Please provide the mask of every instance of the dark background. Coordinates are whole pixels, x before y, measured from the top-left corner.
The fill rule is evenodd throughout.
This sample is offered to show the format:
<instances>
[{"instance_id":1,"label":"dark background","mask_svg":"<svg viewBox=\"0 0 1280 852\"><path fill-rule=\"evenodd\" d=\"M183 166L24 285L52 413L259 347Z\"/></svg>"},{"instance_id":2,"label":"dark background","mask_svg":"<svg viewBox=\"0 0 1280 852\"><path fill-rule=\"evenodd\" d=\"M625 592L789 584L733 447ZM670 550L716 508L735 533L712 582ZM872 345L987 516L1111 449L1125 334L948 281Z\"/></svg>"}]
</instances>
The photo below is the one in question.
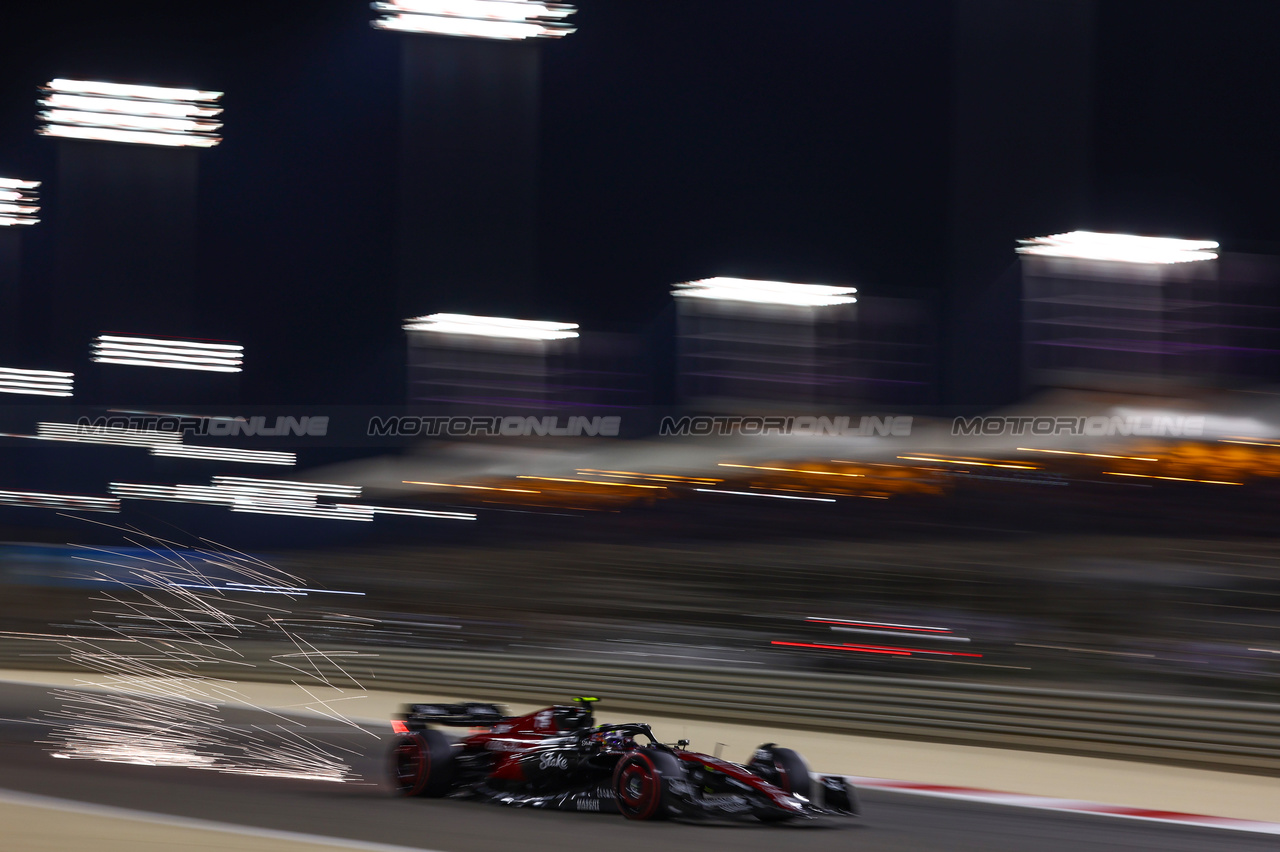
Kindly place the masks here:
<instances>
[{"instance_id":1,"label":"dark background","mask_svg":"<svg viewBox=\"0 0 1280 852\"><path fill-rule=\"evenodd\" d=\"M925 289L945 294L954 286L948 256L954 113L955 3L932 0L783 4L761 0L708 0L679 4L581 0L576 35L544 45L539 315L605 329L642 330L668 311L670 283L718 274L857 285L867 295ZM245 398L278 402L383 402L395 393L404 353L393 296L401 36L369 28L374 14L362 0L284 2L133 2L8 2L0 6L0 174L43 180L46 211L58 204L54 142L34 135L37 87L58 75L225 90L225 143L200 155L200 330L205 336L239 340L272 369L245 373ZM1274 50L1280 6L1269 0L1127 0L1100 4L1096 18L1091 216L1061 226L1220 239L1228 250L1271 252L1279 227L1276 105L1280 53ZM24 348L35 352L57 310L43 295L58 243L51 216L26 236ZM1000 396L996 384L947 394ZM1006 323L981 334L1018 334ZM964 345L962 327L949 345Z\"/></svg>"}]
</instances>

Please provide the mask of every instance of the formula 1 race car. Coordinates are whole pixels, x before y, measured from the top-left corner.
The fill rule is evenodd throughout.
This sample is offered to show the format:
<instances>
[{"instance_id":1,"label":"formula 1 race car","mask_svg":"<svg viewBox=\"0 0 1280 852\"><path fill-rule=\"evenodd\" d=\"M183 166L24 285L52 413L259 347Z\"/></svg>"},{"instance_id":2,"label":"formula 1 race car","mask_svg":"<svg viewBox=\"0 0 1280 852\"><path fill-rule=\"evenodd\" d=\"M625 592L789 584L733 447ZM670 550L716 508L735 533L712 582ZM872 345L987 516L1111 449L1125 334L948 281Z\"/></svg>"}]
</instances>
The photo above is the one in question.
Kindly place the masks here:
<instances>
[{"instance_id":1,"label":"formula 1 race car","mask_svg":"<svg viewBox=\"0 0 1280 852\"><path fill-rule=\"evenodd\" d=\"M764 822L857 815L858 807L853 787L841 776L813 776L798 753L769 743L758 747L749 763L742 765L687 750L687 740L673 746L659 743L646 723L595 725L592 709L595 698L580 698L572 705L557 705L523 716L509 717L495 704L413 704L392 725L397 737L391 760L391 779L396 791L407 796L478 798L508 805L571 811L616 812L634 820L753 817ZM432 725L471 727L473 731L459 738L447 736Z\"/></svg>"}]
</instances>

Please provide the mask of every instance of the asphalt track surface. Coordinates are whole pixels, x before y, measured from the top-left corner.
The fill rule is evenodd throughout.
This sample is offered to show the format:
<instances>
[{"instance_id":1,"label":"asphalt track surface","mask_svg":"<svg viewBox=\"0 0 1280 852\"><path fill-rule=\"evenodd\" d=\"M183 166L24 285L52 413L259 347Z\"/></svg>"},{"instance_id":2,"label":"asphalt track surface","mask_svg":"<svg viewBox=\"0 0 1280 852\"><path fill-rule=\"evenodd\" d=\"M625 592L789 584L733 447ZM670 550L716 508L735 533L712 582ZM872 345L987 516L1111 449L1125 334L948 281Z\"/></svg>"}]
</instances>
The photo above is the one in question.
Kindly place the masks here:
<instances>
[{"instance_id":1,"label":"asphalt track surface","mask_svg":"<svg viewBox=\"0 0 1280 852\"><path fill-rule=\"evenodd\" d=\"M377 784L338 784L257 778L194 770L130 766L54 759L37 742L48 730L30 720L57 706L47 688L0 683L0 787L29 793L188 818L446 852L496 852L510 850L606 849L610 852L705 852L709 849L898 852L1096 852L1103 850L1150 850L1154 852L1275 852L1276 838L1235 832L951 801L876 791L862 792L863 818L835 826L801 825L635 823L614 815L517 810L476 802L395 798ZM369 779L378 779L384 764L384 745L368 737L343 739L344 744L358 744L363 754L354 767ZM246 713L229 721L257 721Z\"/></svg>"}]
</instances>

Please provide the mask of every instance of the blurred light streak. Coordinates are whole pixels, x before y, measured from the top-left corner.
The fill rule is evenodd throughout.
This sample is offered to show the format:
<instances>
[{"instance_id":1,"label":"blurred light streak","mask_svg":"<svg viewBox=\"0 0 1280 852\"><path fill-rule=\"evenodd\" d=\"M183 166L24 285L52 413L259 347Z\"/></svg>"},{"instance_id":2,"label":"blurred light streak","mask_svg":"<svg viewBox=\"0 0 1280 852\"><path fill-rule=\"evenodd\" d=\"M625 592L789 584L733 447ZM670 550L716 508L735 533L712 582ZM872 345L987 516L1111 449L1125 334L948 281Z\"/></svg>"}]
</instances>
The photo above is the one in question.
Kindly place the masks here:
<instances>
[{"instance_id":1,"label":"blurred light streak","mask_svg":"<svg viewBox=\"0 0 1280 852\"><path fill-rule=\"evenodd\" d=\"M838 619L832 619L813 617L808 617L805 621L828 624L835 624L864 627L872 627L897 630L907 630L942 633L952 633L953 631L947 628L874 622L858 620Z\"/></svg>"},{"instance_id":2,"label":"blurred light streak","mask_svg":"<svg viewBox=\"0 0 1280 852\"><path fill-rule=\"evenodd\" d=\"M109 513L120 513L120 503L118 499L34 492L0 491L0 505L16 507Z\"/></svg>"},{"instance_id":3,"label":"blurred light streak","mask_svg":"<svg viewBox=\"0 0 1280 852\"><path fill-rule=\"evenodd\" d=\"M449 484L432 482L416 481L402 481L402 484L417 485L435 487L464 489L497 492L519 493L530 494L539 494L542 492L534 490L492 487L469 485Z\"/></svg>"},{"instance_id":4,"label":"blurred light streak","mask_svg":"<svg viewBox=\"0 0 1280 852\"><path fill-rule=\"evenodd\" d=\"M0 393L23 395L69 398L74 395L74 373L29 370L13 368L0 368Z\"/></svg>"},{"instance_id":5,"label":"blurred light streak","mask_svg":"<svg viewBox=\"0 0 1280 852\"><path fill-rule=\"evenodd\" d=\"M447 520L476 521L478 516L472 513L438 511L412 508L339 503L325 504L319 502L321 497L359 498L362 492L360 486L250 479L241 477L214 476L212 486L111 483L109 489L111 494L122 499L224 506L235 512L243 513L362 522L372 522L376 515L386 515Z\"/></svg>"},{"instance_id":6,"label":"blurred light streak","mask_svg":"<svg viewBox=\"0 0 1280 852\"><path fill-rule=\"evenodd\" d=\"M1280 442L1275 441L1235 439L1236 438L1228 439L1220 439L1220 443L1234 444L1275 448L1280 448Z\"/></svg>"},{"instance_id":7,"label":"blurred light streak","mask_svg":"<svg viewBox=\"0 0 1280 852\"><path fill-rule=\"evenodd\" d=\"M278 480L267 480L226 476L215 476L212 481L219 487L238 487L267 489L273 491L293 491L308 494L349 497L359 497L363 489L359 486L319 483L297 482Z\"/></svg>"},{"instance_id":8,"label":"blurred light streak","mask_svg":"<svg viewBox=\"0 0 1280 852\"><path fill-rule=\"evenodd\" d=\"M1158 458L1136 457L1131 457L1094 453L1077 452L1064 450L1038 449L1018 447L1017 451L1042 453L1099 458L1140 461L1153 462L1159 462Z\"/></svg>"},{"instance_id":9,"label":"blurred light streak","mask_svg":"<svg viewBox=\"0 0 1280 852\"><path fill-rule=\"evenodd\" d=\"M593 469L578 469L576 473L585 473L615 477L630 478L638 478L656 481L668 481L676 483L718 483L724 481L719 479L698 477L690 477L675 475L642 473L638 472L599 470Z\"/></svg>"},{"instance_id":10,"label":"blurred light streak","mask_svg":"<svg viewBox=\"0 0 1280 852\"><path fill-rule=\"evenodd\" d=\"M131 446L148 448L181 445L182 436L177 433L115 427L82 426L77 424L47 423L37 423L37 438L47 440L115 446Z\"/></svg>"},{"instance_id":11,"label":"blurred light streak","mask_svg":"<svg viewBox=\"0 0 1280 852\"><path fill-rule=\"evenodd\" d=\"M177 583L169 584L175 588L185 588L230 591L241 591L257 593L274 593L307 595L312 594L327 594L351 596L366 596L365 592L342 591L280 586L270 586L259 584L250 584L231 582L221 585L204 585Z\"/></svg>"},{"instance_id":12,"label":"blurred light streak","mask_svg":"<svg viewBox=\"0 0 1280 852\"><path fill-rule=\"evenodd\" d=\"M1129 473L1103 471L1104 475L1172 481L1235 486L1240 486L1245 483L1240 482L1217 481L1163 476L1148 475Z\"/></svg>"},{"instance_id":13,"label":"blurred light streak","mask_svg":"<svg viewBox=\"0 0 1280 852\"><path fill-rule=\"evenodd\" d=\"M41 182L20 180L9 178L0 178L0 226L22 226L38 224L40 220L38 216L40 209L37 196L34 191L41 186Z\"/></svg>"},{"instance_id":14,"label":"blurred light streak","mask_svg":"<svg viewBox=\"0 0 1280 852\"><path fill-rule=\"evenodd\" d=\"M230 448L196 447L183 445L155 447L151 449L151 455L161 457L182 458L284 466L296 466L297 462L296 452L255 451Z\"/></svg>"},{"instance_id":15,"label":"blurred light streak","mask_svg":"<svg viewBox=\"0 0 1280 852\"><path fill-rule=\"evenodd\" d=\"M879 654L884 655L906 657L912 656L909 652L903 652L888 650L865 649L846 645L837 645L776 641L771 641L771 645L778 646L807 648Z\"/></svg>"},{"instance_id":16,"label":"blurred light streak","mask_svg":"<svg viewBox=\"0 0 1280 852\"><path fill-rule=\"evenodd\" d=\"M222 111L216 104L223 94L192 89L129 85L97 81L82 81L55 79L44 88L45 96L39 103L46 108L38 116L44 122L38 131L44 135L68 138L175 147L214 147L222 141L216 131L223 127L220 122L203 120L219 115Z\"/></svg>"},{"instance_id":17,"label":"blurred light streak","mask_svg":"<svg viewBox=\"0 0 1280 852\"><path fill-rule=\"evenodd\" d=\"M865 474L857 474L801 469L796 469L724 463L717 465L721 467L748 469L779 472L787 472L816 475L858 478L865 478Z\"/></svg>"},{"instance_id":18,"label":"blurred light streak","mask_svg":"<svg viewBox=\"0 0 1280 852\"><path fill-rule=\"evenodd\" d=\"M477 516L472 513L446 512L440 511L389 507L337 504L336 508L340 509L363 510L368 510L376 514L382 514L396 516L415 517L441 519L471 521L477 520Z\"/></svg>"},{"instance_id":19,"label":"blurred light streak","mask_svg":"<svg viewBox=\"0 0 1280 852\"><path fill-rule=\"evenodd\" d=\"M904 460L962 465L967 466L976 466L1023 470L1038 470L1039 468L1034 466L1005 463L996 463L967 460L961 460L927 457L898 456L898 458Z\"/></svg>"},{"instance_id":20,"label":"blurred light streak","mask_svg":"<svg viewBox=\"0 0 1280 852\"><path fill-rule=\"evenodd\" d=\"M435 314L408 320L404 326L407 331L500 338L547 341L574 339L579 337L577 324L449 314Z\"/></svg>"},{"instance_id":21,"label":"blurred light streak","mask_svg":"<svg viewBox=\"0 0 1280 852\"><path fill-rule=\"evenodd\" d=\"M1212 260L1217 258L1218 243L1213 241L1174 239L1082 231L1065 233L1020 241L1019 253L1028 255L1148 264L1170 264Z\"/></svg>"},{"instance_id":22,"label":"blurred light streak","mask_svg":"<svg viewBox=\"0 0 1280 852\"><path fill-rule=\"evenodd\" d=\"M854 295L858 292L856 288L719 277L676 284L672 294L679 298L693 298L723 301L732 301L784 306L819 307L855 304L857 300Z\"/></svg>"},{"instance_id":23,"label":"blurred light streak","mask_svg":"<svg viewBox=\"0 0 1280 852\"><path fill-rule=\"evenodd\" d=\"M1115 656L1150 658L1154 659L1156 655L1152 654L1125 652L1109 651L1074 647L1020 643L1014 643L1018 647L1024 647L1042 649L1059 650Z\"/></svg>"},{"instance_id":24,"label":"blurred light streak","mask_svg":"<svg viewBox=\"0 0 1280 852\"><path fill-rule=\"evenodd\" d=\"M604 486L610 487L661 490L666 490L666 486L650 485L644 485L627 483L604 482L593 480L587 480L520 475L516 479L525 479L543 481Z\"/></svg>"},{"instance_id":25,"label":"blurred light streak","mask_svg":"<svg viewBox=\"0 0 1280 852\"><path fill-rule=\"evenodd\" d=\"M374 28L404 32L508 40L522 40L530 38L560 38L574 32L575 28L562 21L577 10L570 4L531 2L527 0L390 0L390 2L373 2L372 9L385 13L382 18L371 23Z\"/></svg>"},{"instance_id":26,"label":"blurred light streak","mask_svg":"<svg viewBox=\"0 0 1280 852\"><path fill-rule=\"evenodd\" d=\"M832 625L831 629L835 631L886 636L898 636L909 638L926 639L967 643L971 642L971 638L942 634L937 634L906 632L894 630L863 628Z\"/></svg>"},{"instance_id":27,"label":"blurred light streak","mask_svg":"<svg viewBox=\"0 0 1280 852\"><path fill-rule=\"evenodd\" d=\"M790 500L832 503L838 502L833 498L815 498L750 492L730 491L715 489L700 488L695 490L704 493L768 498Z\"/></svg>"},{"instance_id":28,"label":"blurred light streak","mask_svg":"<svg viewBox=\"0 0 1280 852\"><path fill-rule=\"evenodd\" d=\"M162 339L101 335L94 343L92 360L100 363L226 373L242 373L244 347L238 344L216 344L190 340Z\"/></svg>"}]
</instances>

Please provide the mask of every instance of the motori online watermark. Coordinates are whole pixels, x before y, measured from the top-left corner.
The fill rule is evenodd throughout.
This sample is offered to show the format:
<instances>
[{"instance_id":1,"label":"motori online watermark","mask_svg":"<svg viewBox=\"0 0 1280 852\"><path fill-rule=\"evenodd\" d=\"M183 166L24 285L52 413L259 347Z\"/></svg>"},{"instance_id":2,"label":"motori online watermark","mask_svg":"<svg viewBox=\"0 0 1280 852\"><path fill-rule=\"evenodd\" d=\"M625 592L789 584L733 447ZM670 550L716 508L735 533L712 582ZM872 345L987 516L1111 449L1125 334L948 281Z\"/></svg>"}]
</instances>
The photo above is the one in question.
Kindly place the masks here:
<instances>
[{"instance_id":1,"label":"motori online watermark","mask_svg":"<svg viewBox=\"0 0 1280 852\"><path fill-rule=\"evenodd\" d=\"M1157 415L1113 416L1096 415L1092 416L1074 416L960 417L953 420L951 434L955 436L1050 436L1057 435L1099 437L1133 436L1146 437L1202 437L1206 427L1206 416Z\"/></svg>"},{"instance_id":2,"label":"motori online watermark","mask_svg":"<svg viewBox=\"0 0 1280 852\"><path fill-rule=\"evenodd\" d=\"M374 416L368 421L367 437L479 437L483 436L502 437L619 437L622 423L620 416L572 416L565 418L553 416Z\"/></svg>"},{"instance_id":3,"label":"motori online watermark","mask_svg":"<svg viewBox=\"0 0 1280 852\"><path fill-rule=\"evenodd\" d=\"M661 419L659 435L665 437L675 436L776 435L856 437L908 437L912 434L913 416L886 417L812 416L668 416Z\"/></svg>"},{"instance_id":4,"label":"motori online watermark","mask_svg":"<svg viewBox=\"0 0 1280 852\"><path fill-rule=\"evenodd\" d=\"M307 416L299 417L283 416L217 417L152 415L80 417L76 425L76 432L86 437L121 431L215 437L327 437L329 432L330 416Z\"/></svg>"}]
</instances>

